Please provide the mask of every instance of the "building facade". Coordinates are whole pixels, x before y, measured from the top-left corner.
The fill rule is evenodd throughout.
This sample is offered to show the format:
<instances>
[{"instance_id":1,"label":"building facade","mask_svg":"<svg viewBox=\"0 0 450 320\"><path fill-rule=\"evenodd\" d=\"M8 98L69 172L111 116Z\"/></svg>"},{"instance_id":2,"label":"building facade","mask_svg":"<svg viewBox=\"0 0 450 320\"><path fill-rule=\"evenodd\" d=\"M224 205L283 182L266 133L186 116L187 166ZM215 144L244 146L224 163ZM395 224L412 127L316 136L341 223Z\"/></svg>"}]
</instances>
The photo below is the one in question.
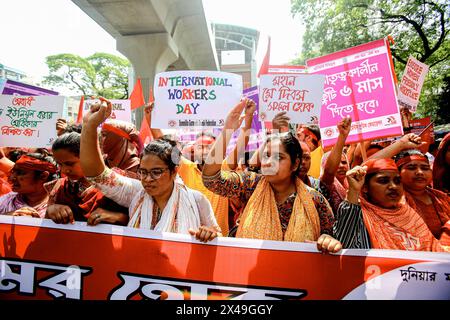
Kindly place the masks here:
<instances>
[{"instance_id":1,"label":"building facade","mask_svg":"<svg viewBox=\"0 0 450 320\"><path fill-rule=\"evenodd\" d=\"M259 37L259 31L244 27L232 25L213 23L212 26L212 32L214 36L217 55L219 61L220 71L234 73L241 75L243 79L243 88L245 89L257 85L256 77L257 73L256 60L256 53Z\"/></svg>"}]
</instances>

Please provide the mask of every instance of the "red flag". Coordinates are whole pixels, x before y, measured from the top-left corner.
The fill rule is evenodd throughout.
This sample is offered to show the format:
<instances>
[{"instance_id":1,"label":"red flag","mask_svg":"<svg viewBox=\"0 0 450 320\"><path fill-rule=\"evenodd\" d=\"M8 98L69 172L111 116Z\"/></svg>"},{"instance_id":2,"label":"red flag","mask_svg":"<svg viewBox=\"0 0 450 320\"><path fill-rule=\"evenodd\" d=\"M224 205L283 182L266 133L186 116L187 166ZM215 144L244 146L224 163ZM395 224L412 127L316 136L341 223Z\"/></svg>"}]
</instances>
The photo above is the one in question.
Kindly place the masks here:
<instances>
[{"instance_id":1,"label":"red flag","mask_svg":"<svg viewBox=\"0 0 450 320\"><path fill-rule=\"evenodd\" d=\"M130 96L131 106L131 110L133 110L143 106L145 103L142 87L140 79L137 79L137 81Z\"/></svg>"},{"instance_id":2,"label":"red flag","mask_svg":"<svg viewBox=\"0 0 450 320\"><path fill-rule=\"evenodd\" d=\"M85 96L82 96L80 101L79 106L77 117L76 123L78 124L82 122L83 113L84 97Z\"/></svg>"},{"instance_id":3,"label":"red flag","mask_svg":"<svg viewBox=\"0 0 450 320\"><path fill-rule=\"evenodd\" d=\"M144 145L148 144L152 139L152 136L150 128L148 123L145 117L144 118L141 124L140 133L141 140L143 141ZM151 87L149 89L149 103L154 102L154 100L153 91Z\"/></svg>"},{"instance_id":4,"label":"red flag","mask_svg":"<svg viewBox=\"0 0 450 320\"><path fill-rule=\"evenodd\" d=\"M270 42L271 40L269 36L268 40L268 44L267 51L263 60L259 71L257 76L259 79L260 75L268 74L270 61Z\"/></svg>"},{"instance_id":5,"label":"red flag","mask_svg":"<svg viewBox=\"0 0 450 320\"><path fill-rule=\"evenodd\" d=\"M150 128L146 119L145 117L142 121L140 130L140 137L145 147L152 139L152 136Z\"/></svg>"}]
</instances>

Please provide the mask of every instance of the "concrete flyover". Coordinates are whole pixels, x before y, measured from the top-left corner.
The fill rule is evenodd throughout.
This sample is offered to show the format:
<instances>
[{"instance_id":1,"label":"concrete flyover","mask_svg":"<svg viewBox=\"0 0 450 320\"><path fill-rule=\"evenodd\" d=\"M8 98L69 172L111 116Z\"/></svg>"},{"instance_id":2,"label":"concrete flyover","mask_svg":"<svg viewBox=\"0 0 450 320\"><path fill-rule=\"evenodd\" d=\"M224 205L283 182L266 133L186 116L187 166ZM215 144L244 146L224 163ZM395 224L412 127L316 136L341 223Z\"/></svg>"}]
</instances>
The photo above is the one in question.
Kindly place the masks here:
<instances>
[{"instance_id":1,"label":"concrete flyover","mask_svg":"<svg viewBox=\"0 0 450 320\"><path fill-rule=\"evenodd\" d=\"M112 36L116 39L117 50L127 57L133 65L134 73L133 84L137 77L141 79L146 101L148 100L148 89L153 83L154 75L159 72L170 70L194 69L199 70L218 70L219 66L210 25L206 20L202 0L72 0L76 5L95 21ZM139 126L142 119L142 109L139 109L135 119Z\"/></svg>"}]
</instances>

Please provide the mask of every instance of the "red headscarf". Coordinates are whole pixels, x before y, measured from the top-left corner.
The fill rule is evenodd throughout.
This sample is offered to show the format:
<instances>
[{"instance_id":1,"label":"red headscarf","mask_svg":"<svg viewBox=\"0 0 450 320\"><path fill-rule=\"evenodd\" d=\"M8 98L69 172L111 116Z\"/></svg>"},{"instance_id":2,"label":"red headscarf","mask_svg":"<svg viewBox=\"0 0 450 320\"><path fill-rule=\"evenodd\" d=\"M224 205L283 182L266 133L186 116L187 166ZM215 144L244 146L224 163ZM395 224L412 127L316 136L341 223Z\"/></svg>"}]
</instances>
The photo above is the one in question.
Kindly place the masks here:
<instances>
[{"instance_id":1,"label":"red headscarf","mask_svg":"<svg viewBox=\"0 0 450 320\"><path fill-rule=\"evenodd\" d=\"M103 153L106 154L106 161L109 167L113 168L114 167L127 171L136 171L139 165L139 155L143 149L143 145L139 133L136 129L133 124L124 121L116 120L112 120L102 125L102 131L105 137L103 143Z\"/></svg>"},{"instance_id":2,"label":"red headscarf","mask_svg":"<svg viewBox=\"0 0 450 320\"><path fill-rule=\"evenodd\" d=\"M26 155L22 155L16 162L14 167L17 168L21 168L29 170L38 171L48 171L48 172L53 174L57 172L57 167L53 164L47 161L45 161Z\"/></svg>"},{"instance_id":3,"label":"red headscarf","mask_svg":"<svg viewBox=\"0 0 450 320\"><path fill-rule=\"evenodd\" d=\"M378 172L384 170L394 171L398 171L398 168L394 160L390 159L369 159L360 166L367 166L367 175Z\"/></svg>"},{"instance_id":4,"label":"red headscarf","mask_svg":"<svg viewBox=\"0 0 450 320\"><path fill-rule=\"evenodd\" d=\"M369 234L371 242L373 248L380 249L432 251L447 251L446 247L441 247L448 245L448 239L440 242L433 235L419 213L406 203L405 199L402 199L397 208L391 209L382 208L371 203L363 197L360 198L364 223ZM367 174L375 173L386 170L399 172L397 166L394 160L390 159L368 159L363 165L367 166Z\"/></svg>"},{"instance_id":5,"label":"red headscarf","mask_svg":"<svg viewBox=\"0 0 450 320\"><path fill-rule=\"evenodd\" d=\"M423 155L419 154L412 154L412 155L404 157L398 160L397 161L396 163L398 168L399 168L404 165L413 161L422 161L428 163L429 163L429 161L427 157Z\"/></svg>"},{"instance_id":6,"label":"red headscarf","mask_svg":"<svg viewBox=\"0 0 450 320\"><path fill-rule=\"evenodd\" d=\"M1 176L0 178L0 196L1 196L8 193L12 191L10 184L4 179Z\"/></svg>"}]
</instances>

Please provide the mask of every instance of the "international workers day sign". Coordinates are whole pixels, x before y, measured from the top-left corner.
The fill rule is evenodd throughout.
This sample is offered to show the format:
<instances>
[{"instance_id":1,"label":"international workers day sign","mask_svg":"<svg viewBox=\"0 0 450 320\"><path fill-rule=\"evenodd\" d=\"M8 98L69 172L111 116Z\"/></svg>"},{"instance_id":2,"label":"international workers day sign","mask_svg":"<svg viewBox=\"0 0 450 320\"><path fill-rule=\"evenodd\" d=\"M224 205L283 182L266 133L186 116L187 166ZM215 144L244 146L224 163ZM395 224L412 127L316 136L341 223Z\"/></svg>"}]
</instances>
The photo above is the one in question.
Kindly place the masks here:
<instances>
[{"instance_id":1,"label":"international workers day sign","mask_svg":"<svg viewBox=\"0 0 450 320\"><path fill-rule=\"evenodd\" d=\"M154 115L152 118L152 127L166 129L193 127L222 127L229 110L239 102L242 95L242 76L224 72L202 71L174 71L160 73L155 76L154 87L154 94L155 100Z\"/></svg>"}]
</instances>

